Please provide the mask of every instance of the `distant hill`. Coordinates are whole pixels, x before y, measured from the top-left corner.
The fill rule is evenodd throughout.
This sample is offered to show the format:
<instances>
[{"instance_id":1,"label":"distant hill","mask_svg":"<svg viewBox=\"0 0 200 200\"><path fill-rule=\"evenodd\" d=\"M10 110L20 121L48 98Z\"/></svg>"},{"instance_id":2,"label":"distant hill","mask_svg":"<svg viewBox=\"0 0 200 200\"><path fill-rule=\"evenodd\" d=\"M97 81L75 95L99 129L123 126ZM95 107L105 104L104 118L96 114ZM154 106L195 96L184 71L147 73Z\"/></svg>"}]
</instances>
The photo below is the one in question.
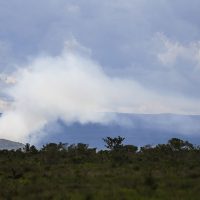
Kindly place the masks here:
<instances>
[{"instance_id":1,"label":"distant hill","mask_svg":"<svg viewBox=\"0 0 200 200\"><path fill-rule=\"evenodd\" d=\"M179 138L183 140L189 140L192 144L200 145L200 115L187 115L165 114L125 114L120 113L116 114L116 121L111 122L103 124L95 123L88 123L84 124L78 123L66 124L60 119L54 122L47 124L43 130L45 134L41 136L37 143L31 143L31 145L35 145L39 148L47 143L54 142L58 143L59 142L69 143L70 144L80 142L88 144L91 146L96 147L100 149L105 148L104 143L102 139L108 136L114 137L119 135L126 138L125 143L129 144L133 144L138 146L142 146L148 144L155 145L159 143L166 143L170 138L175 137ZM21 148L23 144L18 143L14 143L11 141L6 142L6 140L0 140L0 149L12 149Z\"/></svg>"},{"instance_id":2,"label":"distant hill","mask_svg":"<svg viewBox=\"0 0 200 200\"><path fill-rule=\"evenodd\" d=\"M62 141L70 144L73 143L82 142L90 145L91 146L99 148L99 149L104 148L104 143L101 139L107 137L107 136L114 137L119 135L126 138L124 143L128 143L140 146L148 144L155 145L159 143L166 143L170 138L175 137L185 140L189 140L191 143L195 144L200 145L200 115L186 115L164 114L117 114L116 117L117 118L116 122L113 122L105 124L92 123L80 124L81 123L66 124L60 119L54 123L48 124L43 131L47 133L40 140L38 145L41 146L49 142L58 142Z\"/></svg>"},{"instance_id":3,"label":"distant hill","mask_svg":"<svg viewBox=\"0 0 200 200\"><path fill-rule=\"evenodd\" d=\"M20 148L23 148L24 146L24 144L8 140L4 139L0 139L0 150L6 149L9 150L13 150L11 149L16 150Z\"/></svg>"}]
</instances>

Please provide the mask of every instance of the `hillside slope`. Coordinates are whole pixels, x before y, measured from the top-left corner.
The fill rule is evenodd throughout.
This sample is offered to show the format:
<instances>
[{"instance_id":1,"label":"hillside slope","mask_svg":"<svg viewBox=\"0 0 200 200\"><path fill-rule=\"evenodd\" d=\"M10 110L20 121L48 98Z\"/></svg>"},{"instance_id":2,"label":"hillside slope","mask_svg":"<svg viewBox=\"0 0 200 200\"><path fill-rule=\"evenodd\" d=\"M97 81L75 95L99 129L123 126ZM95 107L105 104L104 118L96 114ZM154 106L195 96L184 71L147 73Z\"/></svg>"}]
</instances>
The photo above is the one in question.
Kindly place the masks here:
<instances>
[{"instance_id":1,"label":"hillside slope","mask_svg":"<svg viewBox=\"0 0 200 200\"><path fill-rule=\"evenodd\" d=\"M9 150L14 149L15 150L21 148L25 147L24 146L24 144L8 140L4 139L0 139L0 150L5 149Z\"/></svg>"}]
</instances>

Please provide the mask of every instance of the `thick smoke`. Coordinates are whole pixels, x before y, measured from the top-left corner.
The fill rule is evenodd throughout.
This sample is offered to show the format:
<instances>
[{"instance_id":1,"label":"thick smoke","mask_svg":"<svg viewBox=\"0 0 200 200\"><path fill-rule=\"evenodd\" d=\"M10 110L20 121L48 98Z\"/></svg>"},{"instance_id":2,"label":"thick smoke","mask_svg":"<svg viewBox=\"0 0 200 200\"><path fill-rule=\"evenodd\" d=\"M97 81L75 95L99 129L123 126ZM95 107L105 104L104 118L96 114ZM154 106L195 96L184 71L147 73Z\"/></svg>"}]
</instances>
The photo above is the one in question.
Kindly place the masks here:
<instances>
[{"instance_id":1,"label":"thick smoke","mask_svg":"<svg viewBox=\"0 0 200 200\"><path fill-rule=\"evenodd\" d=\"M4 92L14 101L0 119L0 138L5 138L14 140L27 141L30 135L39 134L40 130L47 124L60 118L67 124L75 122L86 123L90 122L105 123L109 123L117 120L114 113L181 113L195 113L200 111L196 109L198 103L191 100L184 100L178 97L174 98L172 97L160 96L152 91L147 90L135 81L131 80L120 79L115 77L110 77L104 73L101 66L90 58L84 48L80 47L81 51L66 48L60 56L53 57L49 56L40 56L31 61L28 66L21 68L13 75L15 78L15 83L9 87Z\"/></svg>"}]
</instances>

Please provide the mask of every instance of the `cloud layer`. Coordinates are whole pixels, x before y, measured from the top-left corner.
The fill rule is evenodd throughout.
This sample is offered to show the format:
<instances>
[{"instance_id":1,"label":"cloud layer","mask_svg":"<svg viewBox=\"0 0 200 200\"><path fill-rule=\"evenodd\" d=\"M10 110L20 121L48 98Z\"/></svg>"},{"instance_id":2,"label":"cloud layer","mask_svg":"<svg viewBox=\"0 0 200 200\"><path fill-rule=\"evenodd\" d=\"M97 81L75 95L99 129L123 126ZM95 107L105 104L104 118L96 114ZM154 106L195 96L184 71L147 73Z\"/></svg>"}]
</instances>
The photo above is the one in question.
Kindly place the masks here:
<instances>
[{"instance_id":1,"label":"cloud layer","mask_svg":"<svg viewBox=\"0 0 200 200\"><path fill-rule=\"evenodd\" d=\"M200 114L200 109L197 109L198 102L190 99L182 99L181 96L177 97L161 95L152 90L147 90L134 80L108 76L99 64L90 58L88 54L89 51L73 40L67 44L61 55L52 57L52 56L43 55L31 61L28 66L21 68L13 74L15 83L4 89L5 94L14 102L10 106L0 119L0 137L5 137L11 139L26 141L32 134L37 134L48 124L60 118L67 124L75 122L86 123L92 122L99 123L109 123L117 120L114 113L159 113Z\"/></svg>"},{"instance_id":2,"label":"cloud layer","mask_svg":"<svg viewBox=\"0 0 200 200\"><path fill-rule=\"evenodd\" d=\"M180 0L156 0L152 2L145 0L118 0L104 1L90 0L86 3L80 0L62 0L58 1L52 0L35 1L33 0L16 2L11 0L4 1L0 0L0 103L0 111L5 111L0 123L0 137L15 139L27 138L32 132L36 132L48 123L58 118L63 118L66 123L70 123L74 121L107 123L117 118L109 113L118 112L141 113L163 113L200 114L200 78L200 47L199 0L184 2ZM73 49L74 42L77 46L74 37L82 46L78 45L78 51ZM69 41L67 49L63 50L66 45L65 41Z\"/></svg>"}]
</instances>

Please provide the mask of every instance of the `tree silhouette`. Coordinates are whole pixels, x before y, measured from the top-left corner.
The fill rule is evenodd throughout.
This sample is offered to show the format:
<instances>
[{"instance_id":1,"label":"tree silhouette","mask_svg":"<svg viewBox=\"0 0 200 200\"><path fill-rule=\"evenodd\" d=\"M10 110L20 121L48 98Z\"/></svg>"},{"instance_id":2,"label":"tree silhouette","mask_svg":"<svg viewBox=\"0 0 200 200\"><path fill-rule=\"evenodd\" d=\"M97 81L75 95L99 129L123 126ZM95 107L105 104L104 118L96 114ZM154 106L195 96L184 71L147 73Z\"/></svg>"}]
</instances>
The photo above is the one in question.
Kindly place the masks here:
<instances>
[{"instance_id":1,"label":"tree silhouette","mask_svg":"<svg viewBox=\"0 0 200 200\"><path fill-rule=\"evenodd\" d=\"M118 150L122 148L123 146L122 142L123 142L125 138L123 138L120 136L116 137L113 138L109 137L103 138L103 140L106 144L105 147L111 150Z\"/></svg>"},{"instance_id":2,"label":"tree silhouette","mask_svg":"<svg viewBox=\"0 0 200 200\"><path fill-rule=\"evenodd\" d=\"M168 142L168 144L170 147L172 151L188 150L194 149L194 146L190 143L188 141L184 141L180 139L176 138L171 138Z\"/></svg>"},{"instance_id":3,"label":"tree silhouette","mask_svg":"<svg viewBox=\"0 0 200 200\"><path fill-rule=\"evenodd\" d=\"M26 143L23 149L26 153L30 152L30 144L28 143Z\"/></svg>"}]
</instances>

